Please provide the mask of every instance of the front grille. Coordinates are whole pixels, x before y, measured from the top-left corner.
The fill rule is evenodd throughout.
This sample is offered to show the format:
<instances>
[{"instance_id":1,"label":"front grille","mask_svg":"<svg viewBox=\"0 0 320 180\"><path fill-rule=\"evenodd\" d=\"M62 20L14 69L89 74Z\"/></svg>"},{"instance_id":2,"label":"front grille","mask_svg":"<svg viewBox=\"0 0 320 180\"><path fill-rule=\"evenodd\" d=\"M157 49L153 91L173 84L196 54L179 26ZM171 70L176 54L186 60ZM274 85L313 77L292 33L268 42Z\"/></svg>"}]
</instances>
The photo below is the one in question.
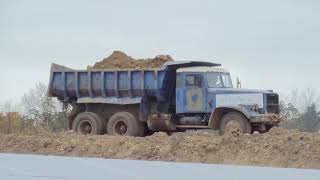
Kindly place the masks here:
<instances>
[{"instance_id":1,"label":"front grille","mask_svg":"<svg viewBox=\"0 0 320 180\"><path fill-rule=\"evenodd\" d=\"M271 94L267 94L267 111L268 113L272 113L279 114L280 113L279 102L279 98L278 94L273 93Z\"/></svg>"}]
</instances>

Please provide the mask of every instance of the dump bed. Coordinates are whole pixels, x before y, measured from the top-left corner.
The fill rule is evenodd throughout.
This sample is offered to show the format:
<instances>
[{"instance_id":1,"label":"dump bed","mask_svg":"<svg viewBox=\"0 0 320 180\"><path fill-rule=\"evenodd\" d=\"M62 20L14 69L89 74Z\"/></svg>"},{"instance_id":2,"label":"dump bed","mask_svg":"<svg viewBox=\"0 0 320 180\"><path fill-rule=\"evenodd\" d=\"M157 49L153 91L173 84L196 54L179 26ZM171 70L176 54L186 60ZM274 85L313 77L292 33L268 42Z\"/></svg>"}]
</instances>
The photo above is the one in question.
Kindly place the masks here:
<instances>
[{"instance_id":1,"label":"dump bed","mask_svg":"<svg viewBox=\"0 0 320 180\"><path fill-rule=\"evenodd\" d=\"M63 68L54 64L51 66L51 73L49 94L61 100L72 100L70 99L84 101L86 97L92 98L96 98L100 97L104 98L111 97L121 98L128 97L132 98L136 97L140 97L144 95L155 96L162 84L164 77L164 70L162 69L129 70L120 69L108 70L107 69L101 70L74 70L67 68Z\"/></svg>"},{"instance_id":2,"label":"dump bed","mask_svg":"<svg viewBox=\"0 0 320 180\"><path fill-rule=\"evenodd\" d=\"M175 81L176 69L180 67L201 66L199 65L212 66L218 66L218 64L203 62L171 62L158 69L114 69L92 70L76 70L52 63L51 70L50 81L48 91L48 95L52 97L57 97L60 101L84 103L103 103L126 104L139 103L142 96L152 96L164 99L172 98L175 85Z\"/></svg>"}]
</instances>

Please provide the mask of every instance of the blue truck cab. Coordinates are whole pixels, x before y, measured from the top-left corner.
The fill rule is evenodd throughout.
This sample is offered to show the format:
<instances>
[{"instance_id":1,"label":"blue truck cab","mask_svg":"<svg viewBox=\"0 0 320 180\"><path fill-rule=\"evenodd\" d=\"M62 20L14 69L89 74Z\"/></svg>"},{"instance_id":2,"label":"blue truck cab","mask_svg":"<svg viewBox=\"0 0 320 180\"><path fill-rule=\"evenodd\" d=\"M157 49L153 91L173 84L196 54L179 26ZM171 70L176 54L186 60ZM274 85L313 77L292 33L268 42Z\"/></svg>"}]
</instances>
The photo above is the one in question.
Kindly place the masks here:
<instances>
[{"instance_id":1,"label":"blue truck cab","mask_svg":"<svg viewBox=\"0 0 320 180\"><path fill-rule=\"evenodd\" d=\"M72 107L68 117L69 128L81 134L102 134L106 133L114 135L142 136L155 131L165 131L169 132L182 131L189 129L208 129L219 130L221 134L232 133L251 133L255 131L265 132L280 122L279 113L279 96L271 91L234 88L231 80L230 73L226 70L219 68L220 64L195 61L176 61L164 64L161 68L153 69L112 69L90 70L75 70L58 65L52 64L48 94L52 97L56 97L67 106Z\"/></svg>"},{"instance_id":2,"label":"blue truck cab","mask_svg":"<svg viewBox=\"0 0 320 180\"><path fill-rule=\"evenodd\" d=\"M222 134L229 123L225 124L223 118L228 118L227 114L232 115L231 117L239 122L238 126L244 126L238 130L245 133L250 133L254 130L262 131L266 131L273 126L278 124L280 119L278 115L279 113L279 108L278 95L270 91L254 90L234 88L232 83L230 74L228 71L221 68L213 67L186 67L177 70L176 85L176 113L182 121L178 127L207 126L214 129L219 129ZM198 119L190 118L195 115L199 116ZM189 118L185 118L187 114ZM240 122L244 120L244 124Z\"/></svg>"}]
</instances>

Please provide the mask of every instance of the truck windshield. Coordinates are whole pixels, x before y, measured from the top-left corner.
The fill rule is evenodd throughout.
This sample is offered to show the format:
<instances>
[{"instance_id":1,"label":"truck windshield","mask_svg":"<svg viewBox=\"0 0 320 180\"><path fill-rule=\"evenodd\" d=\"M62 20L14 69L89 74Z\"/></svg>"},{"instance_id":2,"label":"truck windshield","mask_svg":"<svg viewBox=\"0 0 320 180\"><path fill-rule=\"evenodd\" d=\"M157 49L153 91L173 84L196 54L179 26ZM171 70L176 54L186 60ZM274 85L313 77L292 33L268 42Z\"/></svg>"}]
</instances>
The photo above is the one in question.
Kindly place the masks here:
<instances>
[{"instance_id":1,"label":"truck windshield","mask_svg":"<svg viewBox=\"0 0 320 180\"><path fill-rule=\"evenodd\" d=\"M233 87L230 75L229 73L224 73L212 72L208 72L210 73L206 73L208 87L215 88L231 88Z\"/></svg>"}]
</instances>

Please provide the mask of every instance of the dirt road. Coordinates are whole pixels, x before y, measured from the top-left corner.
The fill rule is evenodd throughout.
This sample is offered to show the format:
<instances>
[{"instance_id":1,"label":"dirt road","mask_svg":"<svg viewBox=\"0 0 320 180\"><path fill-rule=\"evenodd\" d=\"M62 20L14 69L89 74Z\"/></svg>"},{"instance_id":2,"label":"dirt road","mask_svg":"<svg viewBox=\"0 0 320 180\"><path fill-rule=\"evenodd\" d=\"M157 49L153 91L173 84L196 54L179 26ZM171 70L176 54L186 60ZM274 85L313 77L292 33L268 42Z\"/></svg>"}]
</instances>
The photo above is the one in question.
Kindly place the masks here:
<instances>
[{"instance_id":1,"label":"dirt road","mask_svg":"<svg viewBox=\"0 0 320 180\"><path fill-rule=\"evenodd\" d=\"M179 133L169 136L165 133L156 133L147 137L115 137L106 135L100 136L82 136L71 133L47 134L27 136L11 135L0 135L0 152L36 154L47 154L67 156L81 156L110 158L152 160L187 162L194 162L224 164L269 166L280 167L311 168L320 169L320 133L304 133L293 130L287 130L279 128L274 128L269 132L264 134L220 136L216 134L203 132L197 133Z\"/></svg>"}]
</instances>

